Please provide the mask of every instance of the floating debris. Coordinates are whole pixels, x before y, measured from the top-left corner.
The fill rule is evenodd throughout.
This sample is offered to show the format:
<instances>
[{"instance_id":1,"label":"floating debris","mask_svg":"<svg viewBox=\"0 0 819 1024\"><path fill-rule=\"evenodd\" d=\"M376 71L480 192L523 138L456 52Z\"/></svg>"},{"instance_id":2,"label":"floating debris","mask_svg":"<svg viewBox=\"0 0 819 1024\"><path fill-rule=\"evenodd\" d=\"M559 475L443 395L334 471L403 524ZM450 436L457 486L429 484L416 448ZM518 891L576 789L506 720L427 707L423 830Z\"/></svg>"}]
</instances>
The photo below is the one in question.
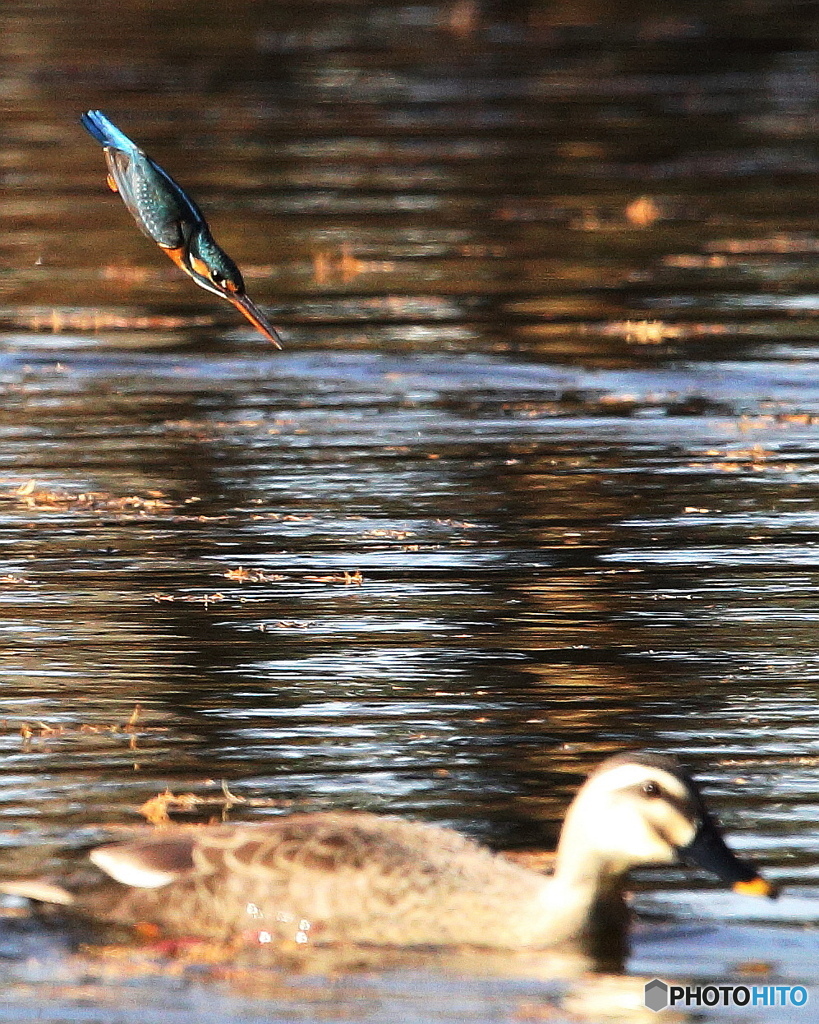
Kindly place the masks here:
<instances>
[{"instance_id":1,"label":"floating debris","mask_svg":"<svg viewBox=\"0 0 819 1024\"><path fill-rule=\"evenodd\" d=\"M347 585L359 585L363 584L364 580L362 573L358 570L352 573L345 570L343 575L333 574L321 576L315 575L306 575L302 579L313 582L328 583L332 584L339 583Z\"/></svg>"},{"instance_id":2,"label":"floating debris","mask_svg":"<svg viewBox=\"0 0 819 1024\"><path fill-rule=\"evenodd\" d=\"M222 593L218 592L201 595L178 595L158 593L151 594L150 597L155 603L181 603L202 604L206 608L212 604L224 601L227 597Z\"/></svg>"},{"instance_id":3,"label":"floating debris","mask_svg":"<svg viewBox=\"0 0 819 1024\"><path fill-rule=\"evenodd\" d=\"M268 573L260 569L247 569L239 567L235 569L230 569L224 572L224 577L234 581L242 583L247 582L276 582L284 580L288 578L285 574Z\"/></svg>"},{"instance_id":4,"label":"floating debris","mask_svg":"<svg viewBox=\"0 0 819 1024\"><path fill-rule=\"evenodd\" d=\"M147 492L147 497L132 495L117 497L107 492L91 491L74 494L69 492L38 489L36 480L32 479L12 490L11 496L18 499L28 507L46 511L64 511L68 510L134 512L145 514L168 510L174 507L163 492L153 490Z\"/></svg>"},{"instance_id":5,"label":"floating debris","mask_svg":"<svg viewBox=\"0 0 819 1024\"><path fill-rule=\"evenodd\" d=\"M33 722L24 721L19 724L19 730L25 750L30 750L34 742L94 735L114 736L118 735L127 736L129 740L128 747L133 750L136 748L138 734L155 733L164 733L169 731L167 727L147 726L138 724L143 710L141 704L136 704L130 716L125 722L105 723L62 723L58 725L51 725L39 719Z\"/></svg>"},{"instance_id":6,"label":"floating debris","mask_svg":"<svg viewBox=\"0 0 819 1024\"><path fill-rule=\"evenodd\" d=\"M238 796L229 790L227 782L223 780L221 784L221 795L200 796L193 793L175 794L168 789L150 798L138 810L150 824L159 825L171 823L171 812L190 814L200 808L215 807L220 809L220 816L223 821L232 807L240 804L244 806L285 808L294 805L292 800L268 798L251 798Z\"/></svg>"},{"instance_id":7,"label":"floating debris","mask_svg":"<svg viewBox=\"0 0 819 1024\"><path fill-rule=\"evenodd\" d=\"M303 629L312 627L316 625L315 620L306 620L302 621L296 620L280 620L269 623L260 623L257 629L261 632L265 632L270 629Z\"/></svg>"}]
</instances>

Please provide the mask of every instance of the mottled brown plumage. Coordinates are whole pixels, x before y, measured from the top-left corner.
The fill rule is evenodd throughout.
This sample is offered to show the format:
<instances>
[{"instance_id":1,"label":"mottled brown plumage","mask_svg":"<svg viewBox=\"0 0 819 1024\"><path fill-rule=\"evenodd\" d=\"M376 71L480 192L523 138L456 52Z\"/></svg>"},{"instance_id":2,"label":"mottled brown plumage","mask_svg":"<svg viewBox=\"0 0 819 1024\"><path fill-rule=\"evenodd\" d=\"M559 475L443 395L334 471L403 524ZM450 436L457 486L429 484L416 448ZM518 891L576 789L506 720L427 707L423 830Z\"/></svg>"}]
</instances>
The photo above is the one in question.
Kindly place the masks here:
<instances>
[{"instance_id":1,"label":"mottled brown plumage","mask_svg":"<svg viewBox=\"0 0 819 1024\"><path fill-rule=\"evenodd\" d=\"M542 877L498 856L451 830L367 814L330 814L294 815L266 826L214 826L179 832L159 832L144 840L108 848L94 859L112 875L119 870L128 878L132 854L142 864L164 868L164 855L172 842L175 862L180 848L188 851L187 867L166 887L151 889L108 884L75 896L75 906L93 917L119 923L152 922L166 935L225 940L244 934L253 940L266 933L275 939L362 943L383 945L456 944L475 942L471 913L478 903L490 945L508 946L532 944L532 922L517 920L508 911L508 892L527 902L535 900L542 885ZM117 858L116 865L106 859L106 853Z\"/></svg>"}]
</instances>

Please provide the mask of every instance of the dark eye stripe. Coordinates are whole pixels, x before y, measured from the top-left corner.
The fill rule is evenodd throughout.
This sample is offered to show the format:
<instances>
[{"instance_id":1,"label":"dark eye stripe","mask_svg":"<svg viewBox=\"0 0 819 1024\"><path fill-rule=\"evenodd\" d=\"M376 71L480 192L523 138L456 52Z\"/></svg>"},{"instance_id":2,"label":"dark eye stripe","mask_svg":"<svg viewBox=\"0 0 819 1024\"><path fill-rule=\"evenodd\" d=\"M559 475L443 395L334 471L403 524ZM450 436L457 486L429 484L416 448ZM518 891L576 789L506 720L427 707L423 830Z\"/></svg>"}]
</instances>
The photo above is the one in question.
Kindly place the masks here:
<instances>
[{"instance_id":1,"label":"dark eye stripe","mask_svg":"<svg viewBox=\"0 0 819 1024\"><path fill-rule=\"evenodd\" d=\"M653 799L662 798L673 807L683 816L687 818L692 819L697 817L697 811L687 799L678 797L671 793L654 780L649 780L636 786L636 791L642 798L648 797ZM646 793L646 786L657 786L656 792Z\"/></svg>"}]
</instances>

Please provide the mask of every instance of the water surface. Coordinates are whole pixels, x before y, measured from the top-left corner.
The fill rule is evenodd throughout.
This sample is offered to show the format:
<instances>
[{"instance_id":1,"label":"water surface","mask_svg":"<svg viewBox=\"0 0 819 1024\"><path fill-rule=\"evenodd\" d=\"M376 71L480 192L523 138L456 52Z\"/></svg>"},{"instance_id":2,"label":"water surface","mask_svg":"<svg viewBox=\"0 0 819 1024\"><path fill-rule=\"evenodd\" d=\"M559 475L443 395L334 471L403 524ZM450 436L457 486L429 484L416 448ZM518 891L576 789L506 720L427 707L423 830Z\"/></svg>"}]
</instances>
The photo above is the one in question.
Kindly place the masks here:
<instances>
[{"instance_id":1,"label":"water surface","mask_svg":"<svg viewBox=\"0 0 819 1024\"><path fill-rule=\"evenodd\" d=\"M587 770L611 752L642 746L679 753L700 778L734 845L786 886L777 904L724 893L703 876L670 869L636 879L641 924L626 975L567 987L533 964L400 959L337 973L214 967L75 952L66 936L12 915L0 931L0 966L9 1020L316 1020L507 1020L635 1015L644 977L816 982L817 658L818 280L814 149L819 63L809 18L791 5L728 4L722 13L671 4L639 16L588 4L584 16L561 5L220 5L212 11L120 3L115 21L84 5L14 3L4 11L0 330L0 679L0 843L3 860L53 866L79 847L139 822L138 806L164 788L218 798L223 781L249 804L232 808L232 820L256 820L294 808L363 808L452 824L498 848L552 845L567 803ZM277 354L226 305L193 287L137 230L105 185L101 153L75 121L85 107L102 107L192 191L288 345ZM769 1009L746 1019L804 1020L804 1011Z\"/></svg>"}]
</instances>

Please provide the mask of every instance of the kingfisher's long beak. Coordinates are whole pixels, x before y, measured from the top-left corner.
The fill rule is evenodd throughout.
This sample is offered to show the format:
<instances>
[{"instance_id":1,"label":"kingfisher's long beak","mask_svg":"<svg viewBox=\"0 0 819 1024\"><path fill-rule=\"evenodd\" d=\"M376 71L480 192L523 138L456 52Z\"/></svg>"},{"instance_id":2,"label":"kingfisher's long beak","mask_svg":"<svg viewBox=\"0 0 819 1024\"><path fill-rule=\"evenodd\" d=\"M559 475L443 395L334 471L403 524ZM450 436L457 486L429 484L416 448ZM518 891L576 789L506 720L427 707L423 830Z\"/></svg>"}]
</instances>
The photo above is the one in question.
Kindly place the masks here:
<instances>
[{"instance_id":1,"label":"kingfisher's long beak","mask_svg":"<svg viewBox=\"0 0 819 1024\"><path fill-rule=\"evenodd\" d=\"M276 330L267 320L255 304L247 296L217 286L208 278L206 265L190 256L185 246L175 248L160 247L182 271L192 278L203 289L229 301L233 305L267 338L279 349L283 348L282 341Z\"/></svg>"},{"instance_id":2,"label":"kingfisher's long beak","mask_svg":"<svg viewBox=\"0 0 819 1024\"><path fill-rule=\"evenodd\" d=\"M228 293L222 293L224 297L236 307L253 325L279 349L283 348L280 336L267 320L255 304L245 295L239 295Z\"/></svg>"}]
</instances>

